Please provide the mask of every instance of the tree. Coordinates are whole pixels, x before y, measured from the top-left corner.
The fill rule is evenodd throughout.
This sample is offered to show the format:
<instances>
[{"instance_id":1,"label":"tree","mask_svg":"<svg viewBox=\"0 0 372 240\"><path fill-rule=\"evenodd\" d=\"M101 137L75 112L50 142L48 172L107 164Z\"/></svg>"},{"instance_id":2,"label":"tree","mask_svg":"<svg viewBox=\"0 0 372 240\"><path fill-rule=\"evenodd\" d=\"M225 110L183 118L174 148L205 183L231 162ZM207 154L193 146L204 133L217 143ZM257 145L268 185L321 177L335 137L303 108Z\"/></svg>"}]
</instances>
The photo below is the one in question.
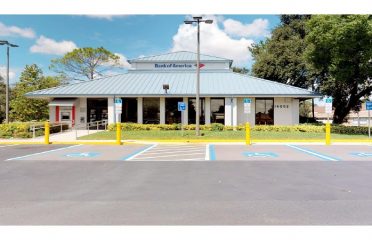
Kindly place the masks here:
<instances>
[{"instance_id":1,"label":"tree","mask_svg":"<svg viewBox=\"0 0 372 240\"><path fill-rule=\"evenodd\" d=\"M10 102L10 117L12 121L20 121L43 120L48 119L49 114L48 101L41 99L34 99L26 98L25 95L28 92L34 91L57 86L61 84L61 79L57 77L43 76L42 70L35 64L31 65L27 65L21 74L19 83L17 83L12 91L12 99Z\"/></svg>"},{"instance_id":2,"label":"tree","mask_svg":"<svg viewBox=\"0 0 372 240\"><path fill-rule=\"evenodd\" d=\"M87 47L85 48L79 48L67 53L61 58L53 59L51 64L50 69L58 73L67 77L72 80L91 80L98 77L104 76L105 72L115 67L120 67L120 57L114 54L108 50L102 47L96 48Z\"/></svg>"},{"instance_id":3,"label":"tree","mask_svg":"<svg viewBox=\"0 0 372 240\"><path fill-rule=\"evenodd\" d=\"M313 87L314 78L311 71L306 64L303 55L306 45L305 41L306 31L306 22L310 19L310 15L281 15L281 24L272 31L272 36L265 41L254 45L249 48L255 61L252 69L253 75L259 77L304 88Z\"/></svg>"},{"instance_id":4,"label":"tree","mask_svg":"<svg viewBox=\"0 0 372 240\"><path fill-rule=\"evenodd\" d=\"M306 57L309 62L316 71L320 80L320 91L325 95L333 97L334 114L333 119L333 123L342 123L351 110L358 110L362 98L369 97L371 93L372 89L372 17L365 15L319 15L311 18L307 23L308 31L306 38L306 42L308 45L306 52Z\"/></svg>"},{"instance_id":5,"label":"tree","mask_svg":"<svg viewBox=\"0 0 372 240\"><path fill-rule=\"evenodd\" d=\"M241 68L237 67L234 67L232 68L233 72L234 72L247 75L249 74L249 69L245 68L246 67Z\"/></svg>"},{"instance_id":6,"label":"tree","mask_svg":"<svg viewBox=\"0 0 372 240\"><path fill-rule=\"evenodd\" d=\"M6 92L6 87L4 82L4 78L0 75L0 123L2 123L4 121L5 117L5 104Z\"/></svg>"}]
</instances>

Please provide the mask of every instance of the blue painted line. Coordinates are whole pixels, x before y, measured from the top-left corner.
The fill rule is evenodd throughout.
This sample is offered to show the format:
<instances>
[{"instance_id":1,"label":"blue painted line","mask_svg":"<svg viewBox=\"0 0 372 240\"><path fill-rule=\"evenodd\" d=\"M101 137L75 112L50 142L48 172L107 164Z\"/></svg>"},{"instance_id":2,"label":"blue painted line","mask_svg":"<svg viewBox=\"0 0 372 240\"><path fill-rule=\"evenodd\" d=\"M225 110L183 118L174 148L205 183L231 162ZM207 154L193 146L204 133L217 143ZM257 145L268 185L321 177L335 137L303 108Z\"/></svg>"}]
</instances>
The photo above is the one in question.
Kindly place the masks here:
<instances>
[{"instance_id":1,"label":"blue painted line","mask_svg":"<svg viewBox=\"0 0 372 240\"><path fill-rule=\"evenodd\" d=\"M293 148L297 150L308 154L309 155L315 156L323 160L334 161L340 161L341 159L333 157L326 155L323 154L315 151L300 147L288 144L287 145L287 146Z\"/></svg>"},{"instance_id":2,"label":"blue painted line","mask_svg":"<svg viewBox=\"0 0 372 240\"><path fill-rule=\"evenodd\" d=\"M78 157L89 158L96 157L101 155L101 153L97 152L76 152L72 153L66 154L63 156L70 157Z\"/></svg>"},{"instance_id":3,"label":"blue painted line","mask_svg":"<svg viewBox=\"0 0 372 240\"><path fill-rule=\"evenodd\" d=\"M210 160L214 161L215 160L216 160L215 145L211 144L209 146L209 156Z\"/></svg>"},{"instance_id":4,"label":"blue painted line","mask_svg":"<svg viewBox=\"0 0 372 240\"><path fill-rule=\"evenodd\" d=\"M143 147L144 148L141 148L138 150L134 152L129 154L122 158L119 159L121 160L127 160L134 157L136 155L138 155L143 152L155 146L155 144L152 145Z\"/></svg>"}]
</instances>

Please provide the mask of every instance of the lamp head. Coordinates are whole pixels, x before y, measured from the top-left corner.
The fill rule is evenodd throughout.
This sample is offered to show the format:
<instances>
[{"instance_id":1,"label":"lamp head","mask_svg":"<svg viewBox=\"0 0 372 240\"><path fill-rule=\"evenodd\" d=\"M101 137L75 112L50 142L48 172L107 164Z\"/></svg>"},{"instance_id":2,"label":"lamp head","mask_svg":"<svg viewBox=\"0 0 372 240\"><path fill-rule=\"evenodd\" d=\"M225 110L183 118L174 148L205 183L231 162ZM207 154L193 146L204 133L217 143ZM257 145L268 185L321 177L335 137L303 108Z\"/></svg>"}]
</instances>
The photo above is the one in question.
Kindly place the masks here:
<instances>
[{"instance_id":1,"label":"lamp head","mask_svg":"<svg viewBox=\"0 0 372 240\"><path fill-rule=\"evenodd\" d=\"M208 24L212 24L213 22L213 20L209 19L204 21L206 22L204 23Z\"/></svg>"}]
</instances>

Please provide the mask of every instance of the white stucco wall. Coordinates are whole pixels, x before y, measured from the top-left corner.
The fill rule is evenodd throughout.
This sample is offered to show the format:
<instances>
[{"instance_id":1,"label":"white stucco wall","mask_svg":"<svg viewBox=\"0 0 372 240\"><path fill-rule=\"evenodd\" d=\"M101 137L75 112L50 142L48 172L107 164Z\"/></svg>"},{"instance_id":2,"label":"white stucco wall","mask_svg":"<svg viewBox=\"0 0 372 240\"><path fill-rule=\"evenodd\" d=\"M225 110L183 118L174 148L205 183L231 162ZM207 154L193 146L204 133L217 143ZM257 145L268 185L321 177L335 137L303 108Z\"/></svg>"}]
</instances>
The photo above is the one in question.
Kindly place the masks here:
<instances>
[{"instance_id":1,"label":"white stucco wall","mask_svg":"<svg viewBox=\"0 0 372 240\"><path fill-rule=\"evenodd\" d=\"M299 108L298 104L299 104L298 100L297 100L290 98L281 98L277 97L279 98L274 98L274 125L291 125L298 124L299 120L298 113L299 115Z\"/></svg>"},{"instance_id":2,"label":"white stucco wall","mask_svg":"<svg viewBox=\"0 0 372 240\"><path fill-rule=\"evenodd\" d=\"M49 121L52 123L56 121L55 117L56 111L56 107L54 106L49 106Z\"/></svg>"},{"instance_id":3,"label":"white stucco wall","mask_svg":"<svg viewBox=\"0 0 372 240\"><path fill-rule=\"evenodd\" d=\"M87 123L87 99L85 98L78 98L76 102L76 118L75 120L77 125L82 125Z\"/></svg>"},{"instance_id":4,"label":"white stucco wall","mask_svg":"<svg viewBox=\"0 0 372 240\"><path fill-rule=\"evenodd\" d=\"M238 117L238 111L237 102L237 98L234 98L229 97L225 98L225 126L235 126L237 125ZM232 99L233 101L230 100ZM232 117L231 115L232 113Z\"/></svg>"},{"instance_id":5,"label":"white stucco wall","mask_svg":"<svg viewBox=\"0 0 372 240\"><path fill-rule=\"evenodd\" d=\"M205 124L207 125L211 123L211 99L210 97L206 97L205 100Z\"/></svg>"},{"instance_id":6,"label":"white stucco wall","mask_svg":"<svg viewBox=\"0 0 372 240\"><path fill-rule=\"evenodd\" d=\"M110 123L108 124L115 123L115 114L114 109L115 111L114 106L114 98L110 97L112 98L108 98L108 123Z\"/></svg>"},{"instance_id":7,"label":"white stucco wall","mask_svg":"<svg viewBox=\"0 0 372 240\"><path fill-rule=\"evenodd\" d=\"M299 99L292 99L292 124L294 125L299 124Z\"/></svg>"},{"instance_id":8,"label":"white stucco wall","mask_svg":"<svg viewBox=\"0 0 372 240\"><path fill-rule=\"evenodd\" d=\"M255 125L255 98L247 96L247 98L248 98L252 99L251 106L251 113L249 114L245 114L244 111L244 104L243 102L244 98L237 98L238 114L238 125L244 124L248 121L252 127Z\"/></svg>"}]
</instances>

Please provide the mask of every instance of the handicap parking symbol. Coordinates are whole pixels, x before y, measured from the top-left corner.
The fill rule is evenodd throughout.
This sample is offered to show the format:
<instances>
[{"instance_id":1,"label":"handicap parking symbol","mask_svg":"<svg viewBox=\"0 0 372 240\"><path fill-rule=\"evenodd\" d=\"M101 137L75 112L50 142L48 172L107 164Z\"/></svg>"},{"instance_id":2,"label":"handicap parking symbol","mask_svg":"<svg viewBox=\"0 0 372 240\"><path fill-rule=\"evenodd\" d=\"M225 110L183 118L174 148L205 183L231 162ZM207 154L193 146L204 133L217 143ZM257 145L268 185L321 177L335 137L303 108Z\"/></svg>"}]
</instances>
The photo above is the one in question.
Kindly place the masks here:
<instances>
[{"instance_id":1,"label":"handicap parking symbol","mask_svg":"<svg viewBox=\"0 0 372 240\"><path fill-rule=\"evenodd\" d=\"M264 158L269 157L277 157L279 156L275 153L271 152L243 152L243 155L246 157L260 157Z\"/></svg>"},{"instance_id":2,"label":"handicap parking symbol","mask_svg":"<svg viewBox=\"0 0 372 240\"><path fill-rule=\"evenodd\" d=\"M372 153L359 152L355 152L353 153L349 153L352 155L360 157L372 157Z\"/></svg>"},{"instance_id":3,"label":"handicap parking symbol","mask_svg":"<svg viewBox=\"0 0 372 240\"><path fill-rule=\"evenodd\" d=\"M93 152L84 152L80 153L70 153L63 156L70 157L87 157L87 158L99 156L100 154L101 153Z\"/></svg>"}]
</instances>

